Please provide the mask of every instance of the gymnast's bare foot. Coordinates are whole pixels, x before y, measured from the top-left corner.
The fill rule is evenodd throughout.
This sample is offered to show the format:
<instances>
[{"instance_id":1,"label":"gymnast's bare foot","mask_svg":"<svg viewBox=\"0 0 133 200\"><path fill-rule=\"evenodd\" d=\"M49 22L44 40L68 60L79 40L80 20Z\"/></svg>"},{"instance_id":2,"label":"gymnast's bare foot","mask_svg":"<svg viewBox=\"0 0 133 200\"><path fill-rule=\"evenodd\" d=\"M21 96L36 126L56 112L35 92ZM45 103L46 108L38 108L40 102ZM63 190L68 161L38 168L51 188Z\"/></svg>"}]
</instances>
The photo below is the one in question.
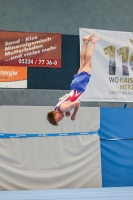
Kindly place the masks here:
<instances>
[{"instance_id":1,"label":"gymnast's bare foot","mask_svg":"<svg viewBox=\"0 0 133 200\"><path fill-rule=\"evenodd\" d=\"M91 39L94 35L94 33L91 34L83 38L83 41L87 41L87 42L91 40Z\"/></svg>"},{"instance_id":2,"label":"gymnast's bare foot","mask_svg":"<svg viewBox=\"0 0 133 200\"><path fill-rule=\"evenodd\" d=\"M133 44L133 40L131 39L129 39L132 44Z\"/></svg>"},{"instance_id":3,"label":"gymnast's bare foot","mask_svg":"<svg viewBox=\"0 0 133 200\"><path fill-rule=\"evenodd\" d=\"M99 39L100 41L100 37L98 36L91 38L91 40L90 41L94 43L96 43Z\"/></svg>"}]
</instances>

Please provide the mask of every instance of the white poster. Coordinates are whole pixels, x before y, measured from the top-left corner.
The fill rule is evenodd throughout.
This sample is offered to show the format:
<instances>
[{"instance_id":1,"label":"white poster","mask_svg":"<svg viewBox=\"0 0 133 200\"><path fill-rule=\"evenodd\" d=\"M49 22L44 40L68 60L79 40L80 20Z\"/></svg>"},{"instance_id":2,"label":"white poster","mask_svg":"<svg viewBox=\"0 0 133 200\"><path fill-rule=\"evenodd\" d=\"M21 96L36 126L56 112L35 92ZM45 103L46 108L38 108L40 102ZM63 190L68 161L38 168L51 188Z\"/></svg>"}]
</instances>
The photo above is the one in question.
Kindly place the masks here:
<instances>
[{"instance_id":1,"label":"white poster","mask_svg":"<svg viewBox=\"0 0 133 200\"><path fill-rule=\"evenodd\" d=\"M100 36L100 39L95 45L92 62L92 68L90 81L85 92L83 94L81 98L82 101L86 101L121 102L133 102L133 33L131 32L110 31L104 30L100 30L80 28L80 51L82 47L82 38L92 33L96 35Z\"/></svg>"}]
</instances>

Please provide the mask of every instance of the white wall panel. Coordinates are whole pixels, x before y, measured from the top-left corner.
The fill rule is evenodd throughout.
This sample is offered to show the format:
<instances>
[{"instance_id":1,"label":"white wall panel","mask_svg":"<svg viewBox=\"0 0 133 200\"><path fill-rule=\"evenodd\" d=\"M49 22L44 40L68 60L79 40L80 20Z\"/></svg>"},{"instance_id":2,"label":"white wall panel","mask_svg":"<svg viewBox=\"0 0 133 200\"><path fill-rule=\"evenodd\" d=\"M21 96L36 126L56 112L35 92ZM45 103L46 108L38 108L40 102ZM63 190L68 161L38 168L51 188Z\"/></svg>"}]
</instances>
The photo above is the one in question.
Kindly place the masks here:
<instances>
[{"instance_id":1,"label":"white wall panel","mask_svg":"<svg viewBox=\"0 0 133 200\"><path fill-rule=\"evenodd\" d=\"M54 109L54 107L46 106L0 106L0 132L2 133L6 133L27 134L31 134L35 133L39 134L52 133L57 133L78 132L94 132L99 130L100 124L100 109L96 107L90 107L92 108L84 107L80 107L79 111L77 115L77 119L75 121L71 121L70 117L68 118L66 117L60 122L58 127L56 127L50 124L49 123L46 119L46 113Z\"/></svg>"}]
</instances>

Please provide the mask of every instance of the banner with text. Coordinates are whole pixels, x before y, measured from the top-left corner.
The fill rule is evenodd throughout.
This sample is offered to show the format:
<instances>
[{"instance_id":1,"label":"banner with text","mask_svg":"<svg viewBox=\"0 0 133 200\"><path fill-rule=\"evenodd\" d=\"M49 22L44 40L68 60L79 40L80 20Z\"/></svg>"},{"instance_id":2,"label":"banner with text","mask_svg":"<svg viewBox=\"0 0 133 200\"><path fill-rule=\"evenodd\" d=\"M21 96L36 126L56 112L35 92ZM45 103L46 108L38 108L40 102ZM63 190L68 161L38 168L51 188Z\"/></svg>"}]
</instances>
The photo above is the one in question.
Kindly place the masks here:
<instances>
[{"instance_id":1,"label":"banner with text","mask_svg":"<svg viewBox=\"0 0 133 200\"><path fill-rule=\"evenodd\" d=\"M106 102L104 101L113 102L133 102L133 33L131 32L110 31L80 28L80 50L81 50L83 42L82 38L92 33L96 36L100 36L100 40L95 44L94 53L93 51L91 78L86 90L83 94L81 98L82 101L101 101Z\"/></svg>"},{"instance_id":2,"label":"banner with text","mask_svg":"<svg viewBox=\"0 0 133 200\"><path fill-rule=\"evenodd\" d=\"M0 66L0 88L27 88L27 67L7 66Z\"/></svg>"},{"instance_id":3,"label":"banner with text","mask_svg":"<svg viewBox=\"0 0 133 200\"><path fill-rule=\"evenodd\" d=\"M47 33L38 33L22 32L18 32L0 31L0 65L3 66L18 66L39 67L44 67L61 68L61 34Z\"/></svg>"}]
</instances>

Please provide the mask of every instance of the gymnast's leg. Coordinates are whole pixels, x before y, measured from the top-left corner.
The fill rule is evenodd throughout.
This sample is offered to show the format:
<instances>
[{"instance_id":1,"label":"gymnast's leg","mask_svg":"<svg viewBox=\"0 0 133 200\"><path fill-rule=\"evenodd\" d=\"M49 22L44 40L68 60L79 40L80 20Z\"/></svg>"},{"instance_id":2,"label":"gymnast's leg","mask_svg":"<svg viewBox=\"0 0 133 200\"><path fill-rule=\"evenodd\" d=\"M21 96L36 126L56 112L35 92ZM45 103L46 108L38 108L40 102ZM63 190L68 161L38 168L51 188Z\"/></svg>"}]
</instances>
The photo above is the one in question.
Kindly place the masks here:
<instances>
[{"instance_id":1,"label":"gymnast's leg","mask_svg":"<svg viewBox=\"0 0 133 200\"><path fill-rule=\"evenodd\" d=\"M80 55L80 59L81 63L80 62L80 67L77 73L78 75L81 71L82 72L83 69L86 63L86 54L89 42L93 36L94 34L93 33L83 38L83 44Z\"/></svg>"},{"instance_id":2,"label":"gymnast's leg","mask_svg":"<svg viewBox=\"0 0 133 200\"><path fill-rule=\"evenodd\" d=\"M85 64L86 65L82 66L83 67L79 69L81 73L83 71L84 71L88 73L89 75L91 73L92 63L92 59L94 47L96 42L100 39L99 36L94 37L93 38L91 37L90 41L90 45L87 51L86 50L85 61L84 60Z\"/></svg>"}]
</instances>

